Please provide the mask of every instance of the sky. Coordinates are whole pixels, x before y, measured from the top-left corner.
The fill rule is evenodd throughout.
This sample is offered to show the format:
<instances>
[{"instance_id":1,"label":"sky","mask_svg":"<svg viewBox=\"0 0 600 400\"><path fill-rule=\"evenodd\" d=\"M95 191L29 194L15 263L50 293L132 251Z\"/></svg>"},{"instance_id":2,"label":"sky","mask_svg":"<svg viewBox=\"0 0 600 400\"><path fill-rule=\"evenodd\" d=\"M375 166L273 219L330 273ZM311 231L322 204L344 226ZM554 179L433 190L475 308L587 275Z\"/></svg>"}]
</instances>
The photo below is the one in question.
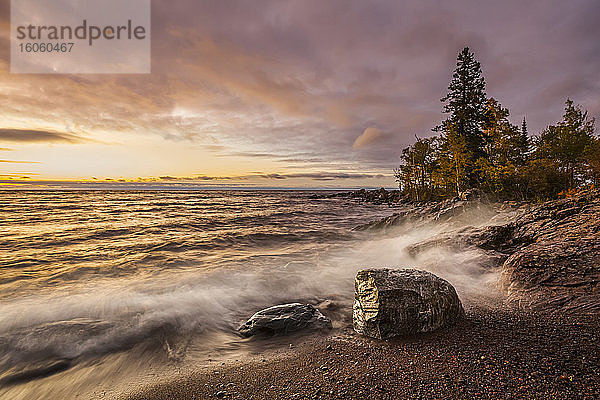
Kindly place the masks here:
<instances>
[{"instance_id":1,"label":"sky","mask_svg":"<svg viewBox=\"0 0 600 400\"><path fill-rule=\"evenodd\" d=\"M600 2L596 0L411 1L293 0L258 1L152 0L151 74L10 74L10 0L0 0L0 184L4 187L52 187L95 184L200 187L218 186L326 188L395 187L393 172L402 149L419 137L432 136L431 128L444 119L440 98L446 94L458 52L467 45L481 62L488 93L510 109L512 122L518 125L525 116L532 135L561 119L565 99L569 97L595 117L600 116Z\"/></svg>"}]
</instances>

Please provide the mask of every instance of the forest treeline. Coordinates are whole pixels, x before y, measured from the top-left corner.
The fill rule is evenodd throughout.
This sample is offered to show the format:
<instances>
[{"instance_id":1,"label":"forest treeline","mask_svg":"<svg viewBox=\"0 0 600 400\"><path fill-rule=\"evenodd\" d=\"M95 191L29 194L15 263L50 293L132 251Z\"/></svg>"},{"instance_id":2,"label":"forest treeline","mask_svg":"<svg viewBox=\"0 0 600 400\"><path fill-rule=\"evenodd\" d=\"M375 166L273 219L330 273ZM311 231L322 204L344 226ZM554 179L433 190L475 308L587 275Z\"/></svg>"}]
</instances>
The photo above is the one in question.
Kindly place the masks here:
<instances>
[{"instance_id":1,"label":"forest treeline","mask_svg":"<svg viewBox=\"0 0 600 400\"><path fill-rule=\"evenodd\" d=\"M441 98L447 118L433 129L438 135L427 138L416 138L416 143L402 150L400 166L394 171L401 192L408 198L419 201L440 199L457 196L469 189L479 189L499 200L519 199L544 200L600 183L600 138L595 136L595 120L571 100L566 100L564 114L561 121L547 127L537 135L529 135L525 117L519 127L509 120L509 111L495 99L486 95L485 83L480 64L468 47L459 53L447 96Z\"/></svg>"}]
</instances>

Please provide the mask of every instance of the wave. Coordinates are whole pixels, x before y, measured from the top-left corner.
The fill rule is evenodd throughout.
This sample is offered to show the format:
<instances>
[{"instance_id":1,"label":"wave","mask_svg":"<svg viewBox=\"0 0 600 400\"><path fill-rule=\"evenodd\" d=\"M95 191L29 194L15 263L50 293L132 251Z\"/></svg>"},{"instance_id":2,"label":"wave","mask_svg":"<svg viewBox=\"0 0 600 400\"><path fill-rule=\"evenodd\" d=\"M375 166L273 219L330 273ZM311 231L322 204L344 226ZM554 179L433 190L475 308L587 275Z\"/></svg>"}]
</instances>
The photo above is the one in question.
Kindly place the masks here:
<instances>
[{"instance_id":1,"label":"wave","mask_svg":"<svg viewBox=\"0 0 600 400\"><path fill-rule=\"evenodd\" d=\"M444 230L444 225L422 229L412 226L385 237L363 236L361 240L350 241L340 248L315 259L305 252L290 260L279 257L266 264L252 263L214 270L179 271L169 270L150 276L131 276L126 279L108 279L97 282L81 282L67 289L57 286L53 292L3 301L0 307L0 380L10 383L70 367L86 360L129 349L149 341L168 358L185 357L187 346L193 339L212 332L225 332L231 340L244 341L234 333L241 322L258 310L276 304L294 301L317 303L325 299L333 299L349 310L353 293L353 277L358 269L368 267L415 267L431 271L450 281L464 300L475 293L490 292L497 275L488 269L486 253L476 249L458 252L445 248L431 248L414 257L407 251L408 247ZM250 235L251 240L274 240L269 234Z\"/></svg>"},{"instance_id":2,"label":"wave","mask_svg":"<svg viewBox=\"0 0 600 400\"><path fill-rule=\"evenodd\" d=\"M158 211L142 218L138 206L124 207L120 214L91 217L90 213L57 214L55 226L51 224L53 214L45 212L42 224L25 225L11 221L11 235L0 242L3 278L0 287L0 385L15 387L11 396L30 380L64 371L68 374L84 365L98 363L90 374L97 375L103 360L126 355L135 374L146 368L144 357L150 354L160 360L186 360L200 345L209 346L213 353L229 344L240 345L248 343L236 334L237 327L254 312L271 305L297 301L317 304L326 299L338 302L347 320L353 297L353 279L358 269L369 267L402 267L426 269L450 281L456 288L463 301L471 296L490 292L497 275L487 268L489 255L479 250L456 251L442 247L431 247L416 255L406 250L415 244L454 227L439 224L421 225L408 223L388 233L350 231L359 222L389 214L388 208L358 206L343 200L313 200L261 194L195 196L191 194L143 194L125 194L130 204L136 198L154 205L177 199L179 210ZM72 198L98 206L123 194L95 193ZM214 206L204 210L197 203L225 203L246 204L237 214ZM70 398L74 390L68 377L58 398ZM51 199L60 199L60 193L50 195Z\"/></svg>"}]
</instances>

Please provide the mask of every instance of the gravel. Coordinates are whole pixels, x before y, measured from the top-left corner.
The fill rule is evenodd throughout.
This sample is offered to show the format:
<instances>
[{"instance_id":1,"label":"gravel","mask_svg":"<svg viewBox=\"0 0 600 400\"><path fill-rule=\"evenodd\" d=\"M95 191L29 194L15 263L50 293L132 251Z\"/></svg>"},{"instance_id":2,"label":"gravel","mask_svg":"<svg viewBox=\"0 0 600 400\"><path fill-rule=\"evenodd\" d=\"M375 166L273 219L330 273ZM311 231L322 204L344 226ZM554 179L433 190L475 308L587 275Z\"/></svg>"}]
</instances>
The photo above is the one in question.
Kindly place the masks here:
<instances>
[{"instance_id":1,"label":"gravel","mask_svg":"<svg viewBox=\"0 0 600 400\"><path fill-rule=\"evenodd\" d=\"M378 341L356 335L349 327L335 330L327 336L306 336L298 338L295 345L274 356L264 355L266 362L250 361L227 362L225 366L216 366L212 372L193 372L183 378L149 387L128 397L130 400L189 399L337 399L594 399L600 398L600 317L596 315L562 315L555 313L525 313L502 307L493 308L469 307L466 319L453 328L405 339ZM217 389L226 385L228 390Z\"/></svg>"}]
</instances>

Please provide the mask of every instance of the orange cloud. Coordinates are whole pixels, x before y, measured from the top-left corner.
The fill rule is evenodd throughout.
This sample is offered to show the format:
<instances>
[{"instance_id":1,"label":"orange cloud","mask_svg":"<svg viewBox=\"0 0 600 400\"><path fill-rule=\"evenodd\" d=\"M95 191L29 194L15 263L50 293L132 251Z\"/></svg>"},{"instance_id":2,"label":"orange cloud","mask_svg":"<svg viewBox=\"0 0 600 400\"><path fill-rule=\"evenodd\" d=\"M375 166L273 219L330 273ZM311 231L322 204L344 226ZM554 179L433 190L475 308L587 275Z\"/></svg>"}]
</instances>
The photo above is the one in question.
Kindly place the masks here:
<instances>
[{"instance_id":1,"label":"orange cloud","mask_svg":"<svg viewBox=\"0 0 600 400\"><path fill-rule=\"evenodd\" d=\"M0 163L14 163L31 164L38 164L41 162L29 161L24 161L6 160L0 160Z\"/></svg>"},{"instance_id":2,"label":"orange cloud","mask_svg":"<svg viewBox=\"0 0 600 400\"><path fill-rule=\"evenodd\" d=\"M359 137L357 137L353 144L353 148L355 150L367 147L373 143L381 139L383 136L382 132L378 129L374 127L367 127Z\"/></svg>"}]
</instances>

